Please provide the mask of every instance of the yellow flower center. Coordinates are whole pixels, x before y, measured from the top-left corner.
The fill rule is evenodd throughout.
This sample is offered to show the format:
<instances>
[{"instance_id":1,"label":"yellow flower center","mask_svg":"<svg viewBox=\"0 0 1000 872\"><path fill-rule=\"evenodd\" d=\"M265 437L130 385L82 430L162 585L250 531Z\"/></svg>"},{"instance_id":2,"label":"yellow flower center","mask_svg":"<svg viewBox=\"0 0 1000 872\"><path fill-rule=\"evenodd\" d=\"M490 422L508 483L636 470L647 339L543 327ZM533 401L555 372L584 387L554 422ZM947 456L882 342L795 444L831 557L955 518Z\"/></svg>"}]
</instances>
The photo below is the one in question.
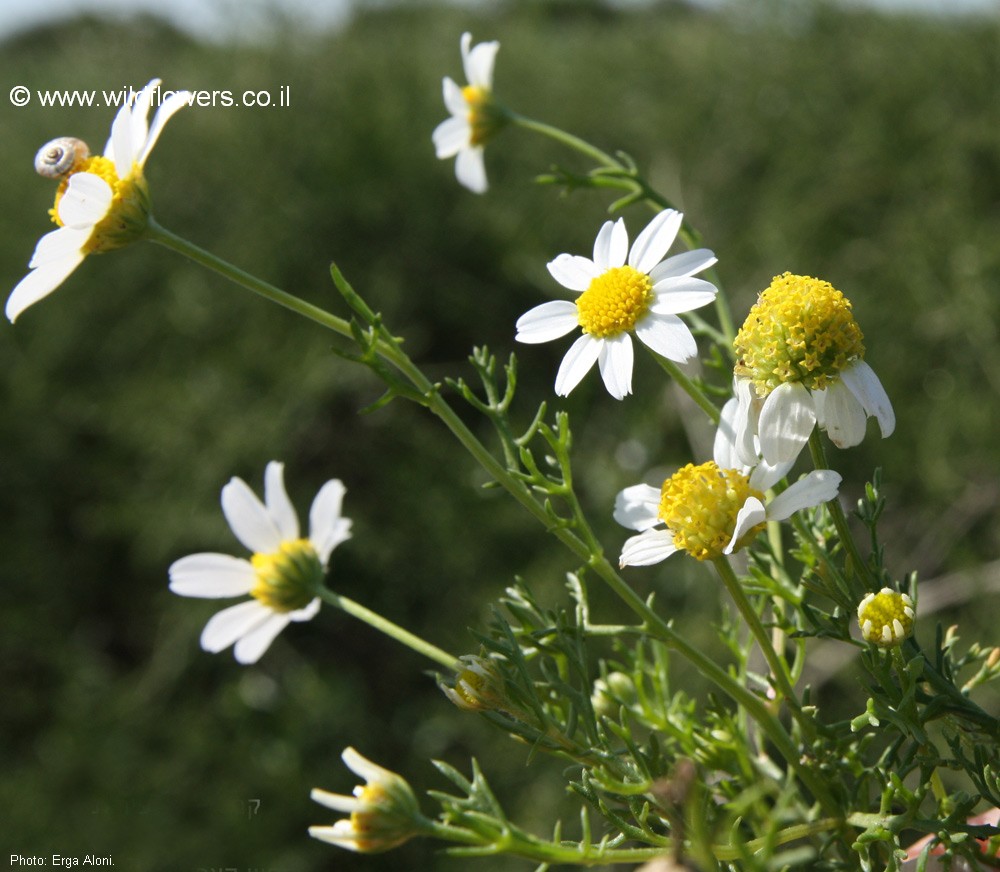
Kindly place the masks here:
<instances>
[{"instance_id":1,"label":"yellow flower center","mask_svg":"<svg viewBox=\"0 0 1000 872\"><path fill-rule=\"evenodd\" d=\"M584 332L600 338L615 336L633 329L635 325L646 313L653 299L652 282L649 276L629 266L610 268L592 280L588 288L577 299L578 320Z\"/></svg>"},{"instance_id":2,"label":"yellow flower center","mask_svg":"<svg viewBox=\"0 0 1000 872\"><path fill-rule=\"evenodd\" d=\"M862 634L865 640L881 647L890 647L901 644L912 632L915 614L912 600L908 595L896 592L889 588L883 588L879 593L867 595L858 606L858 619Z\"/></svg>"},{"instance_id":3,"label":"yellow flower center","mask_svg":"<svg viewBox=\"0 0 1000 872\"><path fill-rule=\"evenodd\" d=\"M257 582L249 594L275 612L289 612L303 608L315 597L324 575L323 567L311 542L306 539L283 541L278 551L270 554L256 553L250 559L256 572Z\"/></svg>"},{"instance_id":4,"label":"yellow flower center","mask_svg":"<svg viewBox=\"0 0 1000 872\"><path fill-rule=\"evenodd\" d=\"M467 118L471 128L470 144L474 146L482 145L495 134L506 122L505 115L496 104L490 90L479 86L467 85L462 90L462 94L469 108L469 112Z\"/></svg>"},{"instance_id":5,"label":"yellow flower center","mask_svg":"<svg viewBox=\"0 0 1000 872\"><path fill-rule=\"evenodd\" d=\"M751 309L734 343L737 356L736 375L753 381L758 395L763 398L782 383L797 382L812 390L824 389L849 363L864 357L863 335L853 316L850 301L827 281L786 273L776 277Z\"/></svg>"},{"instance_id":6,"label":"yellow flower center","mask_svg":"<svg viewBox=\"0 0 1000 872\"><path fill-rule=\"evenodd\" d=\"M132 172L123 179L118 177L113 161L103 156L91 156L81 162L60 183L57 189L53 206L49 211L50 219L60 227L64 225L58 213L59 204L67 189L70 178L78 172L86 172L102 178L113 191L112 201L105 216L96 224L83 250L85 254L100 253L122 247L140 238L146 229L150 208L149 192L141 167L133 165Z\"/></svg>"},{"instance_id":7,"label":"yellow flower center","mask_svg":"<svg viewBox=\"0 0 1000 872\"><path fill-rule=\"evenodd\" d=\"M733 536L738 513L750 496L763 501L764 494L750 486L748 477L737 470L720 468L712 461L698 465L688 464L663 483L658 516L673 534L675 545L700 560L711 559L722 555ZM749 530L736 544L734 550L745 546L766 526L762 523Z\"/></svg>"}]
</instances>

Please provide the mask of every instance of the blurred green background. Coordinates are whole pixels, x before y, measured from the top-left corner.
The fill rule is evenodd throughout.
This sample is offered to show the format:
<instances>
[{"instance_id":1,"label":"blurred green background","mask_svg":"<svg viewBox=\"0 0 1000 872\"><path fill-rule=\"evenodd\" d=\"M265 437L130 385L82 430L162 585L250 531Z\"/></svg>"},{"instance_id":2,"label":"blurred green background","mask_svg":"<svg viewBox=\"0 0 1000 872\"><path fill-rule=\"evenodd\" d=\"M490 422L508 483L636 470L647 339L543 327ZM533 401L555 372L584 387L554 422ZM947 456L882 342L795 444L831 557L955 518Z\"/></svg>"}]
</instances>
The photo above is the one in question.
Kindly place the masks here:
<instances>
[{"instance_id":1,"label":"blurred green background","mask_svg":"<svg viewBox=\"0 0 1000 872\"><path fill-rule=\"evenodd\" d=\"M624 13L599 3L515 2L462 10L421 5L360 12L338 33L302 33L285 20L264 45L201 43L149 18L116 23L84 18L18 35L2 46L5 83L44 89L139 87L155 74L170 88L292 90L289 109L186 109L171 122L146 170L160 222L262 278L344 314L327 272L334 259L433 377L472 374L465 357L475 343L510 354L516 316L557 291L544 266L559 251L588 252L609 200L592 192L563 197L532 179L558 161L582 171L587 164L521 131L506 131L486 152L492 191L478 198L455 184L451 162L435 161L429 133L442 118L441 76L461 77L458 35L500 40L495 89L511 107L633 156L706 236L739 320L773 275L788 270L825 277L850 297L866 337L867 357L890 392L899 420L895 436L834 455L850 502L880 464L890 502L884 528L890 567L929 579L919 636L930 644L936 621L959 622L964 641L996 642L1000 443L996 440L1000 383L1000 20L980 18L922 19L799 3L737 3L718 13L659 3ZM333 818L307 798L313 785L348 793L356 780L338 760L345 745L405 774L417 788L446 787L426 760L440 757L463 769L477 755L517 822L543 833L557 814L572 815L559 769L448 704L416 655L331 609L285 632L254 668L199 651L197 634L219 603L181 599L166 591L166 566L193 550L240 551L218 509L219 488L234 474L260 489L265 462L280 458L301 514L323 480L342 477L356 537L333 554L332 585L454 653L469 652L494 600L518 573L552 605L572 564L525 514L492 490L433 419L403 402L359 416L381 392L374 378L333 355L330 336L163 249L144 244L86 262L56 294L0 330L0 854L111 856L119 870L467 869L477 864L440 857L429 843L412 843L382 858L357 857L307 839L304 828ZM673 395L652 363L637 354L636 397L616 404L593 373L560 407L574 415L579 487L608 551L626 535L609 517L615 491L690 456ZM113 110L2 105L0 164L7 167L0 211L0 285L14 287L47 223L53 188L30 171L34 150L55 135L77 135L102 148ZM709 635L720 599L696 567L667 565L628 576L692 636ZM520 420L529 421L569 342L521 348ZM528 868L526 864L491 859L478 869ZM634 234L648 216L638 209L625 215ZM697 685L678 667L678 686Z\"/></svg>"}]
</instances>

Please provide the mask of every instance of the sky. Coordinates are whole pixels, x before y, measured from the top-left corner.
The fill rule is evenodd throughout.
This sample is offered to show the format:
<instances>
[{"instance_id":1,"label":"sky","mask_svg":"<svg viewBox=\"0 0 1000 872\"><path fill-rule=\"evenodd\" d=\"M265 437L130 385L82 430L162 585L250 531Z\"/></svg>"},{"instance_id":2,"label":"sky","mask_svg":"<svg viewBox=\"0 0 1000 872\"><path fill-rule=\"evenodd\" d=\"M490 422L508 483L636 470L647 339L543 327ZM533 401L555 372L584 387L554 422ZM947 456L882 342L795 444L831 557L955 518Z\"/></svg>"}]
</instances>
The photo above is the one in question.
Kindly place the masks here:
<instances>
[{"instance_id":1,"label":"sky","mask_svg":"<svg viewBox=\"0 0 1000 872\"><path fill-rule=\"evenodd\" d=\"M267 8L274 8L294 19L302 20L311 29L335 27L347 19L352 0L0 0L0 38L42 23L85 12L92 12L126 16L144 12L156 13L195 35L225 39L233 37L252 37L267 27ZM966 14L1000 14L1000 0L839 0L847 5L864 5L890 11L916 11L933 15ZM696 0L703 5L719 5L726 0ZM636 0L619 0L624 6ZM478 0L458 0L472 5Z\"/></svg>"}]
</instances>

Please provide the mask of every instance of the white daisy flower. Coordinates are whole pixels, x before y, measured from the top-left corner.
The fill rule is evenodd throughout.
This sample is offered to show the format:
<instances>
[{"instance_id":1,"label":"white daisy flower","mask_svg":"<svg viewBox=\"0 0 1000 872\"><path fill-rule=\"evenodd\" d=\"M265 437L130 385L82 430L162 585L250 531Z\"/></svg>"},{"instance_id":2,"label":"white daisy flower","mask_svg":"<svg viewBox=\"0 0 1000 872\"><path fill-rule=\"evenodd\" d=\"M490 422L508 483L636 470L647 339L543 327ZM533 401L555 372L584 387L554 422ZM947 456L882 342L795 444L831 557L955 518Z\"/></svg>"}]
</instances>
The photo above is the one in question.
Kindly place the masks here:
<instances>
[{"instance_id":1,"label":"white daisy flower","mask_svg":"<svg viewBox=\"0 0 1000 872\"><path fill-rule=\"evenodd\" d=\"M375 853L390 850L420 833L424 820L420 814L418 802L407 782L400 776L373 763L349 746L342 754L343 761L355 774L365 779L366 785L354 787L353 796L335 794L317 788L311 791L311 799L337 812L350 813L350 818L336 821L332 826L313 826L309 828L309 836L346 849L364 853Z\"/></svg>"},{"instance_id":2,"label":"white daisy flower","mask_svg":"<svg viewBox=\"0 0 1000 872\"><path fill-rule=\"evenodd\" d=\"M639 340L660 356L682 364L698 353L693 333L677 315L710 304L718 293L715 285L692 276L717 262L713 253L706 249L692 250L663 259L681 229L683 214L669 208L657 214L635 240L630 249L624 220L606 222L597 235L592 258L562 253L547 265L550 273L564 288L581 293L575 302L560 300L545 302L518 318L516 340L526 343L541 343L556 339L579 327L584 331L566 353L556 377L555 390L558 395L567 396L597 361L608 392L618 400L632 392L633 347L629 332L634 331Z\"/></svg>"},{"instance_id":3,"label":"white daisy flower","mask_svg":"<svg viewBox=\"0 0 1000 872\"><path fill-rule=\"evenodd\" d=\"M506 112L494 101L492 92L494 64L499 45L496 41L481 43L472 48L472 35L466 31L461 38L461 49L464 71L468 84L462 88L449 77L443 79L443 93L445 105L452 116L437 126L432 135L437 157L441 159L456 157L455 171L458 182L475 193L484 193L488 187L483 158L483 146L507 121Z\"/></svg>"},{"instance_id":4,"label":"white daisy flower","mask_svg":"<svg viewBox=\"0 0 1000 872\"><path fill-rule=\"evenodd\" d=\"M163 101L149 126L146 119L161 80L154 79L117 112L103 156L91 156L85 142L70 138L53 140L41 149L36 157L36 167L43 176L62 179L50 215L59 228L48 233L39 240L29 265L31 272L15 287L7 301L5 312L11 323L27 308L55 290L89 254L109 251L134 242L144 234L150 210L149 192L143 173L144 165L166 123L172 115L189 103L190 95L187 91L174 92Z\"/></svg>"},{"instance_id":5,"label":"white daisy flower","mask_svg":"<svg viewBox=\"0 0 1000 872\"><path fill-rule=\"evenodd\" d=\"M759 436L762 456L772 463L794 461L816 425L825 430L833 444L842 448L859 444L864 439L868 417L876 417L884 439L896 428L893 407L875 371L864 361L863 337L851 311L851 303L829 283L814 278L786 273L773 279L750 312L734 343L738 360L735 370L734 392L740 403L742 428ZM744 433L738 441L745 446L749 437Z\"/></svg>"},{"instance_id":6,"label":"white daisy flower","mask_svg":"<svg viewBox=\"0 0 1000 872\"><path fill-rule=\"evenodd\" d=\"M739 412L738 402L733 398L723 408L712 461L698 465L688 464L666 480L660 488L640 484L624 489L616 498L614 518L622 525L642 532L625 542L620 557L620 566L647 565L659 562L682 549L699 560L714 559L745 547L764 527L767 521L784 521L797 511L817 506L837 497L841 476L831 469L811 471L771 500L764 493L788 474L793 462L771 465L760 458L753 467L742 464L736 444L736 419Z\"/></svg>"},{"instance_id":7,"label":"white daisy flower","mask_svg":"<svg viewBox=\"0 0 1000 872\"><path fill-rule=\"evenodd\" d=\"M265 499L263 504L244 481L235 477L222 489L222 510L236 538L253 553L249 560L219 553L198 553L179 559L169 567L170 590L178 595L203 598L228 598L249 594L252 599L224 609L209 620L201 635L201 648L214 654L234 644L235 660L246 665L257 661L288 622L311 620L321 606L317 593L321 587L332 550L350 537L351 521L340 514L345 487L338 479L327 481L312 502L309 539L300 538L299 519L284 487L282 463L271 461L265 469Z\"/></svg>"}]
</instances>

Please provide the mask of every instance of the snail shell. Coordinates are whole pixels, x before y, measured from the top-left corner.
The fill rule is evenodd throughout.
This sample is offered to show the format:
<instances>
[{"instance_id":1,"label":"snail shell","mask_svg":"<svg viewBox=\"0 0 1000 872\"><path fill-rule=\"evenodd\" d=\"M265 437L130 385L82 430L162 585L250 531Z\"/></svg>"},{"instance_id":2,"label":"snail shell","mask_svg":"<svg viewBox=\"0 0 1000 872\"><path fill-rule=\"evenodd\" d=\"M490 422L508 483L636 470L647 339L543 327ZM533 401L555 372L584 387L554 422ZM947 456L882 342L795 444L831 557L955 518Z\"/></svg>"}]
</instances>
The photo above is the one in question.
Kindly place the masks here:
<instances>
[{"instance_id":1,"label":"snail shell","mask_svg":"<svg viewBox=\"0 0 1000 872\"><path fill-rule=\"evenodd\" d=\"M37 173L45 178L60 179L66 176L73 168L90 156L89 148L86 143L79 139L71 137L62 137L53 140L44 145L37 153L35 159L35 168Z\"/></svg>"}]
</instances>

